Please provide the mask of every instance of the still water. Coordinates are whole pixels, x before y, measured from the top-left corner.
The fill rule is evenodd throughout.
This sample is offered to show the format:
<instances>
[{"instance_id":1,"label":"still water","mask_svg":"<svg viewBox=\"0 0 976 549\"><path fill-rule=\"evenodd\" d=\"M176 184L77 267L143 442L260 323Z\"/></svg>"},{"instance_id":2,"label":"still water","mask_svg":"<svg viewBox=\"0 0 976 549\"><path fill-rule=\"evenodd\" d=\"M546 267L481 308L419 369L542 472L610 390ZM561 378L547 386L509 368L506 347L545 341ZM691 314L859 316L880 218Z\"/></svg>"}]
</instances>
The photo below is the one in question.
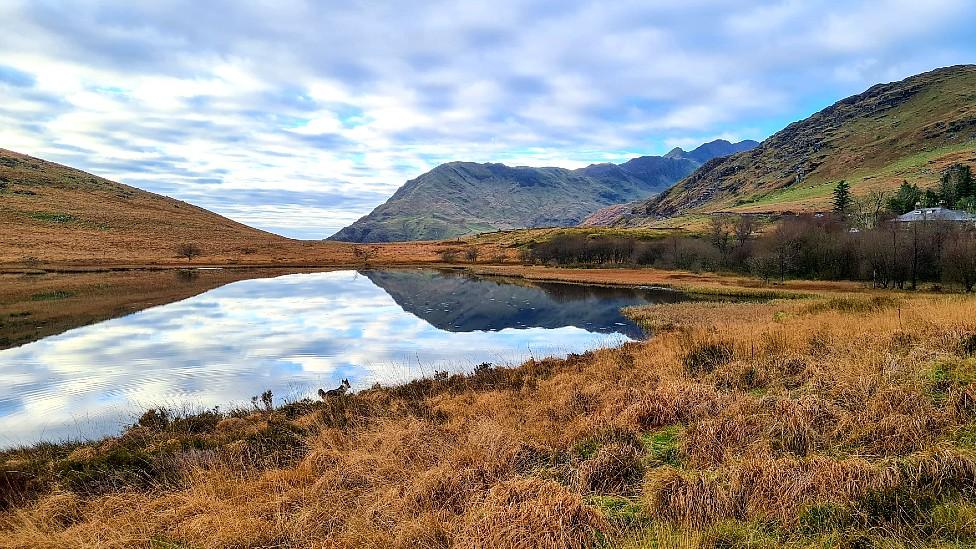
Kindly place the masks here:
<instances>
[{"instance_id":1,"label":"still water","mask_svg":"<svg viewBox=\"0 0 976 549\"><path fill-rule=\"evenodd\" d=\"M319 387L331 388L347 377L356 389L376 383L396 383L442 371L466 371L483 362L511 366L532 357L562 356L643 337L642 330L619 312L624 306L679 301L688 298L676 292L537 283L427 270L386 270L296 274L235 282L183 300L72 330L0 352L0 447L49 440L88 438L116 433L147 407L162 406L190 409L249 405L250 397L270 388L278 401L313 395Z\"/></svg>"}]
</instances>

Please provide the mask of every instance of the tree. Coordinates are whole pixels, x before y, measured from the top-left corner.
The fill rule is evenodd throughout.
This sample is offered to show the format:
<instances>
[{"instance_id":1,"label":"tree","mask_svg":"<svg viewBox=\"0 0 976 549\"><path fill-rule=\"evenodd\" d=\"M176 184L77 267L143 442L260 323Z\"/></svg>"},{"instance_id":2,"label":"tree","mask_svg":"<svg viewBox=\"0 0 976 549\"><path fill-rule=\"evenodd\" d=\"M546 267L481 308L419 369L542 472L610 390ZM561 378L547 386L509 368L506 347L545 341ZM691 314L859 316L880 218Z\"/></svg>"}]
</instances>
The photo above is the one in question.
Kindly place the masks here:
<instances>
[{"instance_id":1,"label":"tree","mask_svg":"<svg viewBox=\"0 0 976 549\"><path fill-rule=\"evenodd\" d=\"M754 217L747 215L740 215L737 220L734 227L735 239L738 247L742 247L750 239L757 229L758 225Z\"/></svg>"},{"instance_id":2,"label":"tree","mask_svg":"<svg viewBox=\"0 0 976 549\"><path fill-rule=\"evenodd\" d=\"M972 196L962 198L957 202L956 207L961 210L965 211L969 213L976 213L976 197Z\"/></svg>"},{"instance_id":3,"label":"tree","mask_svg":"<svg viewBox=\"0 0 976 549\"><path fill-rule=\"evenodd\" d=\"M888 202L888 207L891 212L897 215L903 214L913 210L920 202L922 198L922 194L917 185L910 184L904 180L895 195Z\"/></svg>"},{"instance_id":4,"label":"tree","mask_svg":"<svg viewBox=\"0 0 976 549\"><path fill-rule=\"evenodd\" d=\"M476 262L479 256L479 250L475 247L472 246L467 248L464 253L465 259L469 262Z\"/></svg>"},{"instance_id":5,"label":"tree","mask_svg":"<svg viewBox=\"0 0 976 549\"><path fill-rule=\"evenodd\" d=\"M368 266L370 260L376 256L379 252L378 248L369 246L355 246L353 250L354 257L361 261L364 265Z\"/></svg>"},{"instance_id":6,"label":"tree","mask_svg":"<svg viewBox=\"0 0 976 549\"><path fill-rule=\"evenodd\" d=\"M727 219L725 216L717 215L709 218L709 237L711 242L723 255L727 253L730 243L730 234L727 227Z\"/></svg>"},{"instance_id":7,"label":"tree","mask_svg":"<svg viewBox=\"0 0 976 549\"><path fill-rule=\"evenodd\" d=\"M779 270L779 263L777 257L771 253L767 253L754 256L749 258L748 263L749 269L752 274L761 278L764 282L768 283L771 279Z\"/></svg>"},{"instance_id":8,"label":"tree","mask_svg":"<svg viewBox=\"0 0 976 549\"><path fill-rule=\"evenodd\" d=\"M943 206L947 208L954 208L958 198L957 191L957 181L958 173L950 167L949 169L945 170L940 178L938 194Z\"/></svg>"},{"instance_id":9,"label":"tree","mask_svg":"<svg viewBox=\"0 0 976 549\"><path fill-rule=\"evenodd\" d=\"M953 200L952 207L957 207L960 200L976 196L976 183L973 179L971 169L968 165L956 163L950 166L944 170L940 179L940 190L945 188L947 192L951 192ZM949 203L946 199L947 207Z\"/></svg>"},{"instance_id":10,"label":"tree","mask_svg":"<svg viewBox=\"0 0 976 549\"><path fill-rule=\"evenodd\" d=\"M845 180L841 180L836 186L833 192L833 211L837 213L843 214L847 212L851 205L852 201L849 184Z\"/></svg>"},{"instance_id":11,"label":"tree","mask_svg":"<svg viewBox=\"0 0 976 549\"><path fill-rule=\"evenodd\" d=\"M972 292L976 282L976 235L970 230L958 232L951 237L942 250L943 277L948 281L958 283L963 287L966 292Z\"/></svg>"},{"instance_id":12,"label":"tree","mask_svg":"<svg viewBox=\"0 0 976 549\"><path fill-rule=\"evenodd\" d=\"M177 257L185 257L188 261L192 261L196 257L200 256L202 252L201 248L196 243L189 243L185 242L180 244L176 248Z\"/></svg>"},{"instance_id":13,"label":"tree","mask_svg":"<svg viewBox=\"0 0 976 549\"><path fill-rule=\"evenodd\" d=\"M866 195L854 199L853 204L854 220L859 227L869 229L876 227L879 223L881 219L882 213L889 199L886 191L872 190Z\"/></svg>"}]
</instances>

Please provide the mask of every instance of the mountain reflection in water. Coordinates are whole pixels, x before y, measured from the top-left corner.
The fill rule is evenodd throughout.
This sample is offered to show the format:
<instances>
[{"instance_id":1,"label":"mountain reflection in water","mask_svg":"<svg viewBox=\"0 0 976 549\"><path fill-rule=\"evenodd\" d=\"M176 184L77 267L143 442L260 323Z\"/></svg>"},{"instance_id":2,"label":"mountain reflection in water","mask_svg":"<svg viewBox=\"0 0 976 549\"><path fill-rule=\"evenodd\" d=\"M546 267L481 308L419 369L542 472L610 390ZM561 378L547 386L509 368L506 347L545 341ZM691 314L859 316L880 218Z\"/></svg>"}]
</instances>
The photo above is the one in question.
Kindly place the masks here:
<instances>
[{"instance_id":1,"label":"mountain reflection in water","mask_svg":"<svg viewBox=\"0 0 976 549\"><path fill-rule=\"evenodd\" d=\"M644 337L641 328L620 312L623 307L653 303L670 303L688 300L686 294L662 289L640 289L528 281L517 279L474 276L466 273L443 271L399 271L377 270L364 273L373 283L386 291L404 310L425 320L437 328L453 332L497 331L509 328L541 327L551 329L572 326L599 333L621 333L635 340Z\"/></svg>"},{"instance_id":2,"label":"mountain reflection in water","mask_svg":"<svg viewBox=\"0 0 976 549\"><path fill-rule=\"evenodd\" d=\"M614 345L642 336L639 328L620 313L620 307L688 299L680 293L539 283L418 269L308 273L237 281L188 298L76 328L0 352L0 446L48 440L96 437L115 433L146 408L161 405L178 408L247 405L250 396L271 389L278 399L311 396L318 387L334 387L342 377L351 379L356 390L376 382L397 383L441 371L465 371L484 361L511 366L532 357L559 356Z\"/></svg>"}]
</instances>

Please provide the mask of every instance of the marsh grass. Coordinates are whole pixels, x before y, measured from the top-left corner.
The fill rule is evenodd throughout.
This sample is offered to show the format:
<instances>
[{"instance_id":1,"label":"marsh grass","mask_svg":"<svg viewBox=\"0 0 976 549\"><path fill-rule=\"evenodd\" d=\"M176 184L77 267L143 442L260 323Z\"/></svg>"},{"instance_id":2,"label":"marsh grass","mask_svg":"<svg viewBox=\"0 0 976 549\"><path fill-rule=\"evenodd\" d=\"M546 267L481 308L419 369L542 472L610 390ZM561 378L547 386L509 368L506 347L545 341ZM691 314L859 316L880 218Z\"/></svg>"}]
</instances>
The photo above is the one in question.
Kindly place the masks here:
<instances>
[{"instance_id":1,"label":"marsh grass","mask_svg":"<svg viewBox=\"0 0 976 549\"><path fill-rule=\"evenodd\" d=\"M648 341L556 360L530 361L516 369L482 365L469 375L440 375L392 387L377 387L325 402L299 401L276 407L185 415L155 409L118 437L84 444L42 445L0 453L4 510L0 511L0 545L12 547L408 547L412 548L879 547L966 547L976 543L976 397L971 339L976 330L976 299L959 296L899 296L895 302L856 296L758 303L687 303L668 305L653 314L673 324Z\"/></svg>"}]
</instances>

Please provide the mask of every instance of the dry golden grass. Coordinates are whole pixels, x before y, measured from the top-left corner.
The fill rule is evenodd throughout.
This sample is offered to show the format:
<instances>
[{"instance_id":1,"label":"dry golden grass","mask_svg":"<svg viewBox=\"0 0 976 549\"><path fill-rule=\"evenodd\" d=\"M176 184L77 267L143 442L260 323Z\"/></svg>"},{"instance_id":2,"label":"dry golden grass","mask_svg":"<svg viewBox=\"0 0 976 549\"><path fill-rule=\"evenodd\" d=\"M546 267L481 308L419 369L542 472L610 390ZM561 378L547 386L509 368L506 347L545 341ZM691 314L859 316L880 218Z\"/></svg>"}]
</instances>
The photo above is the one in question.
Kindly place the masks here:
<instances>
[{"instance_id":1,"label":"dry golden grass","mask_svg":"<svg viewBox=\"0 0 976 549\"><path fill-rule=\"evenodd\" d=\"M684 303L638 311L645 320L665 316L664 329L648 341L561 360L532 361L516 369L484 369L470 375L370 390L330 403L296 404L275 410L165 422L150 418L120 437L79 447L26 449L0 454L0 468L21 491L8 490L8 509L0 514L0 547L489 547L512 548L607 547L964 547L976 542L976 300L968 296L904 295L893 301L855 294L837 297L735 304Z\"/></svg>"},{"instance_id":2,"label":"dry golden grass","mask_svg":"<svg viewBox=\"0 0 976 549\"><path fill-rule=\"evenodd\" d=\"M0 266L11 268L68 268L118 266L172 266L183 265L332 266L361 265L365 262L355 254L356 246L336 242L294 240L252 228L191 204L117 183L71 168L0 148ZM488 242L474 244L458 241L398 243L358 246L369 251L369 261L375 264L406 264L439 262L445 249L462 251L477 245L482 261L508 261L518 257L514 249L504 243ZM197 245L202 253L191 261L180 257L176 249L183 243Z\"/></svg>"},{"instance_id":3,"label":"dry golden grass","mask_svg":"<svg viewBox=\"0 0 976 549\"><path fill-rule=\"evenodd\" d=\"M800 297L826 291L830 292L857 291L863 287L863 283L844 281L824 281L790 280L772 285L755 278L743 275L669 270L650 268L571 268L525 265L469 265L467 269L478 274L518 277L530 280L573 283L633 286L648 286L669 288L702 295L717 295L768 298Z\"/></svg>"}]
</instances>

